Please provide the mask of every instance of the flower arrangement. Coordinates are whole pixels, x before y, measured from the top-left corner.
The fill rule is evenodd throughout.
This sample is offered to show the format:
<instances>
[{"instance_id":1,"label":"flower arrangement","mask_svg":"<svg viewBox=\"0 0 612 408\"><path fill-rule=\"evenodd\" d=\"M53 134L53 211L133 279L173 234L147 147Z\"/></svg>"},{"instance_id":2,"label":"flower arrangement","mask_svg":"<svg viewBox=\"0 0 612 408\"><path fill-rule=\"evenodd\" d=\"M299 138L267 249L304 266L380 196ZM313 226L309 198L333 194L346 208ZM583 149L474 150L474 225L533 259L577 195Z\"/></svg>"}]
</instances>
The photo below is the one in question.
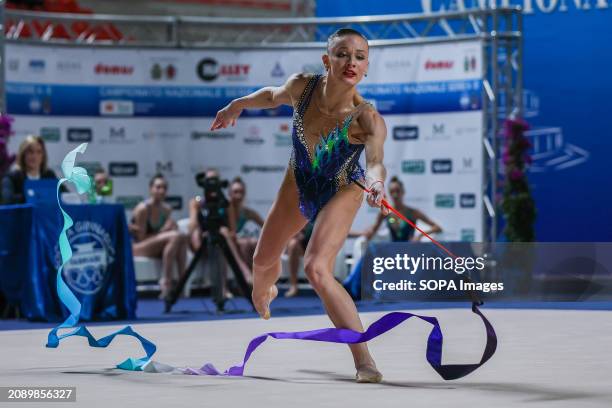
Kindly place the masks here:
<instances>
[{"instance_id":1,"label":"flower arrangement","mask_svg":"<svg viewBox=\"0 0 612 408\"><path fill-rule=\"evenodd\" d=\"M526 173L526 169L532 161L528 151L531 145L524 132L529 129L528 123L520 119L507 119L504 124L504 148L502 157L505 169L505 177L502 207L506 224L504 232L508 242L533 242L535 238L535 226L536 212L535 203L531 194Z\"/></svg>"}]
</instances>

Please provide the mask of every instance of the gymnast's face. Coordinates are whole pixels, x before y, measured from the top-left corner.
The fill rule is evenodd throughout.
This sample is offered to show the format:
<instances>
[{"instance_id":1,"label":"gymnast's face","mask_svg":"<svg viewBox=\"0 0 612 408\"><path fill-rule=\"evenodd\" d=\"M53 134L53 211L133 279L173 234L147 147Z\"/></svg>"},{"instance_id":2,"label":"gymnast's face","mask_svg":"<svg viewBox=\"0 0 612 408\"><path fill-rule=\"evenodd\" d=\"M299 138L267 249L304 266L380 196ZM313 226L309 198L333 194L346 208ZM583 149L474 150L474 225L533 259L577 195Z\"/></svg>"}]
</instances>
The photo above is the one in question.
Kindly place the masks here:
<instances>
[{"instance_id":1,"label":"gymnast's face","mask_svg":"<svg viewBox=\"0 0 612 408\"><path fill-rule=\"evenodd\" d=\"M156 178L153 182L150 188L150 192L151 196L155 201L160 202L164 200L166 196L167 190L167 184L165 180L161 178Z\"/></svg>"},{"instance_id":2,"label":"gymnast's face","mask_svg":"<svg viewBox=\"0 0 612 408\"><path fill-rule=\"evenodd\" d=\"M363 77L367 72L369 63L368 58L368 45L365 39L357 35L346 35L334 39L331 43L327 54L323 55L323 63L327 70L329 77L347 84L353 86L360 82Z\"/></svg>"},{"instance_id":3,"label":"gymnast's face","mask_svg":"<svg viewBox=\"0 0 612 408\"><path fill-rule=\"evenodd\" d=\"M245 189L242 183L241 183L236 182L231 185L230 192L230 200L234 203L240 203L244 200L245 194Z\"/></svg>"},{"instance_id":4,"label":"gymnast's face","mask_svg":"<svg viewBox=\"0 0 612 408\"><path fill-rule=\"evenodd\" d=\"M404 193L403 187L398 183L397 182L393 182L389 184L389 195L394 202L395 203L400 203L403 201Z\"/></svg>"}]
</instances>

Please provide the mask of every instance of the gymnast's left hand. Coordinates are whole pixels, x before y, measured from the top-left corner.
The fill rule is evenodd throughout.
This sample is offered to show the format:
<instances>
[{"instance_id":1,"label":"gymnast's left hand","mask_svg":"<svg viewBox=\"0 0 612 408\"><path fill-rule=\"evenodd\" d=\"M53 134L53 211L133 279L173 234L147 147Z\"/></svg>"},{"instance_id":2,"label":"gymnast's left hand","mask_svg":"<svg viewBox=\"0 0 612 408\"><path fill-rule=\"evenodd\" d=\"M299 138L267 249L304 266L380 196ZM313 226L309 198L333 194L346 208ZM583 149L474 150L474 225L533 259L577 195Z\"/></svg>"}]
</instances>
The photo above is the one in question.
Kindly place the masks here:
<instances>
[{"instance_id":1,"label":"gymnast's left hand","mask_svg":"<svg viewBox=\"0 0 612 408\"><path fill-rule=\"evenodd\" d=\"M215 119L212 124L210 130L213 131L222 128L226 128L231 125L231 126L235 126L237 118L239 117L242 112L242 108L238 107L236 102L232 101L226 106L224 108L217 112Z\"/></svg>"},{"instance_id":2,"label":"gymnast's left hand","mask_svg":"<svg viewBox=\"0 0 612 408\"><path fill-rule=\"evenodd\" d=\"M389 214L389 209L383 205L383 200L387 201L386 200L384 185L382 182L375 182L369 187L369 191L367 195L367 203L372 207L376 207L380 208L382 215L385 216Z\"/></svg>"}]
</instances>

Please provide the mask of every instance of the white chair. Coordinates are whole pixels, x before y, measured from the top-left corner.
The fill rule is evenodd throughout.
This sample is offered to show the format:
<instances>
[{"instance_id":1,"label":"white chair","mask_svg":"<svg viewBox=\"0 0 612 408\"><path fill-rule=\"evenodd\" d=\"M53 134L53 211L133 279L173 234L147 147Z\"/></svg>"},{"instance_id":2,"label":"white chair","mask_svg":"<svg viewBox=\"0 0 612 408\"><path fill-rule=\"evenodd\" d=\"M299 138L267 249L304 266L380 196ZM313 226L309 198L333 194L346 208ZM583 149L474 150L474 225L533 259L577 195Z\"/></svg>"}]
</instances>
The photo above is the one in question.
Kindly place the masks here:
<instances>
[{"instance_id":1,"label":"white chair","mask_svg":"<svg viewBox=\"0 0 612 408\"><path fill-rule=\"evenodd\" d=\"M135 278L136 278L137 290L141 291L144 290L159 290L158 282L162 275L162 266L161 259L141 256L134 256Z\"/></svg>"}]
</instances>

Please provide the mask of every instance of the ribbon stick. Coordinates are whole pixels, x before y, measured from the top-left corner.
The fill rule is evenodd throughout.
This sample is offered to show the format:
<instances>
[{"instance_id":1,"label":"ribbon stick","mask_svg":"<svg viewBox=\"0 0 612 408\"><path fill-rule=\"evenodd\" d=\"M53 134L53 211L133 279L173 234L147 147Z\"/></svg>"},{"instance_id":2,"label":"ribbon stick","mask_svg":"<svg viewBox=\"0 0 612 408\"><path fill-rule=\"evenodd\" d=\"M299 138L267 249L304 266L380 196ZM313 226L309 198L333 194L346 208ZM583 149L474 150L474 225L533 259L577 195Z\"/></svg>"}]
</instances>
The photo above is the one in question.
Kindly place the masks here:
<instances>
[{"instance_id":1,"label":"ribbon stick","mask_svg":"<svg viewBox=\"0 0 612 408\"><path fill-rule=\"evenodd\" d=\"M75 327L79 323L81 304L65 282L62 276L62 270L72 257L72 252L66 232L73 224L73 220L62 208L60 198L60 185L67 181L72 182L76 187L78 193L82 194L88 191L91 185L91 180L83 167L75 167L76 153L84 153L87 147L87 143L83 143L66 155L61 166L64 177L58 181L56 194L58 205L63 216L64 223L59 238L59 245L62 263L57 272L57 281L56 285L58 296L61 302L68 310L70 314L66 320L49 332L46 347L55 348L59 346L60 340L72 336L87 337L90 347L107 347L117 335L132 336L139 340L147 356L138 359L130 358L117 365L118 368L135 371L141 371L149 362L156 349L155 344L141 336L128 326L100 339L96 339L85 326ZM69 329L74 328L72 331L62 334L58 334L59 329Z\"/></svg>"}]
</instances>

